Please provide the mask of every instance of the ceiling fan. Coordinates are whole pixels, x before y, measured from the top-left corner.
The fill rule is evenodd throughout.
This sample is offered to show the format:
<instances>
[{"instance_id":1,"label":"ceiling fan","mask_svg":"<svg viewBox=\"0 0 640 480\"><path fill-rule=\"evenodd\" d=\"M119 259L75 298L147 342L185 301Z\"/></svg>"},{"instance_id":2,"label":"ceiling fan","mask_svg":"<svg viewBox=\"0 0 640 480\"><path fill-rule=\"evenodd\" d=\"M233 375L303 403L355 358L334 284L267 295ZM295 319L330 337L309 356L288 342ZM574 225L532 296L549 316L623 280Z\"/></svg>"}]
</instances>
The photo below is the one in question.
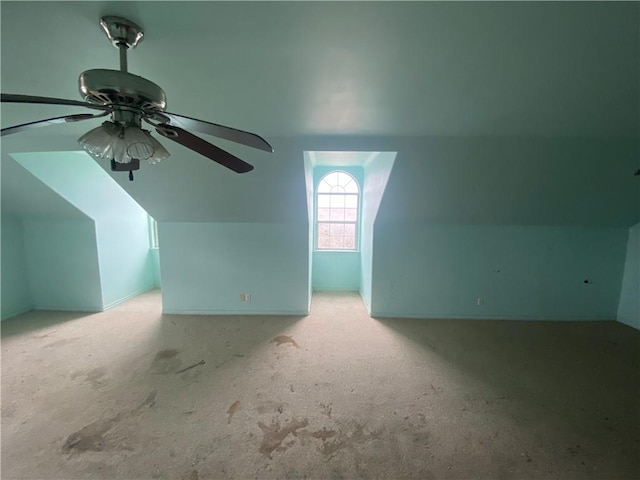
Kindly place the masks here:
<instances>
[{"instance_id":1,"label":"ceiling fan","mask_svg":"<svg viewBox=\"0 0 640 480\"><path fill-rule=\"evenodd\" d=\"M188 131L192 130L269 152L273 152L271 145L257 134L172 113L166 112L166 94L158 85L142 77L127 72L127 50L135 47L143 38L143 31L138 25L124 18L113 16L105 16L100 19L100 26L111 42L120 51L120 70L94 69L83 72L79 77L79 89L84 101L15 94L0 94L0 102L7 103L44 104L84 107L100 111L100 113L82 113L50 118L8 127L1 129L1 137L33 128L61 123L75 122L109 116L111 119L77 139L82 147L95 158L110 160L112 171L129 171L129 179L133 180L132 171L140 169L140 160L146 159L153 164L169 156L167 150L151 135L150 131L142 129L142 121L152 126L157 133L198 153L238 173L244 173L252 170L253 166Z\"/></svg>"}]
</instances>

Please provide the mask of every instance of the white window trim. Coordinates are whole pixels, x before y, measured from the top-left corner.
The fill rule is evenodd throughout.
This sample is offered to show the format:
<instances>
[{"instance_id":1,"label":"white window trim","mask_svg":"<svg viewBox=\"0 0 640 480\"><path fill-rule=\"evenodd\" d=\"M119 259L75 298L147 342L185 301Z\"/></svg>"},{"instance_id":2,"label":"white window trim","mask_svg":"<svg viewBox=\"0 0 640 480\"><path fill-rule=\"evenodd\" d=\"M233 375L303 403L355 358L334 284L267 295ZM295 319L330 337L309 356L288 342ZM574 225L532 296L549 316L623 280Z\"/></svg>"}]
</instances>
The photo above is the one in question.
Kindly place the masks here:
<instances>
[{"instance_id":1,"label":"white window trim","mask_svg":"<svg viewBox=\"0 0 640 480\"><path fill-rule=\"evenodd\" d=\"M157 221L150 216L148 216L149 237L149 241L150 249L159 249L158 234L158 226Z\"/></svg>"}]
</instances>

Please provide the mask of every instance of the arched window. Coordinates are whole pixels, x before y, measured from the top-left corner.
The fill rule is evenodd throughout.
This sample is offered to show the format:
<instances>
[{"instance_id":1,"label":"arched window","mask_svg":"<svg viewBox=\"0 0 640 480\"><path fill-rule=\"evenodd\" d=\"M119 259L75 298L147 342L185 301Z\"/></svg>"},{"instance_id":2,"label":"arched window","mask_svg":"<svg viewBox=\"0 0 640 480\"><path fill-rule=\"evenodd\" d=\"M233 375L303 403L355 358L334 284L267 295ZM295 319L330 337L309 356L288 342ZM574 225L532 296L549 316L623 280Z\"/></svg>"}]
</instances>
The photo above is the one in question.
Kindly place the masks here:
<instances>
[{"instance_id":1,"label":"arched window","mask_svg":"<svg viewBox=\"0 0 640 480\"><path fill-rule=\"evenodd\" d=\"M356 180L346 172L340 171L334 171L323 177L318 184L316 203L316 249L321 250L357 250L357 232L359 197L359 189Z\"/></svg>"}]
</instances>

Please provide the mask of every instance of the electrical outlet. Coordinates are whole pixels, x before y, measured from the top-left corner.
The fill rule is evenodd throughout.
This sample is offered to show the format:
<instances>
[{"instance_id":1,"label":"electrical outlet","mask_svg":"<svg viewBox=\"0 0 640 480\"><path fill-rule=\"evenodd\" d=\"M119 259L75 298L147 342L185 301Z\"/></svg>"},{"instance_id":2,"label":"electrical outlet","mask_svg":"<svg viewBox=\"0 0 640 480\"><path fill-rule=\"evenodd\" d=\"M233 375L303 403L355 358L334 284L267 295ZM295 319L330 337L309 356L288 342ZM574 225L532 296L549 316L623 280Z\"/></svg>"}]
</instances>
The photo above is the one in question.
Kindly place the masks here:
<instances>
[{"instance_id":1,"label":"electrical outlet","mask_svg":"<svg viewBox=\"0 0 640 480\"><path fill-rule=\"evenodd\" d=\"M251 294L247 293L241 293L240 296L240 301L243 302L247 302L251 301Z\"/></svg>"},{"instance_id":2,"label":"electrical outlet","mask_svg":"<svg viewBox=\"0 0 640 480\"><path fill-rule=\"evenodd\" d=\"M482 297L478 297L477 300L477 305L480 306L484 304L484 299Z\"/></svg>"}]
</instances>

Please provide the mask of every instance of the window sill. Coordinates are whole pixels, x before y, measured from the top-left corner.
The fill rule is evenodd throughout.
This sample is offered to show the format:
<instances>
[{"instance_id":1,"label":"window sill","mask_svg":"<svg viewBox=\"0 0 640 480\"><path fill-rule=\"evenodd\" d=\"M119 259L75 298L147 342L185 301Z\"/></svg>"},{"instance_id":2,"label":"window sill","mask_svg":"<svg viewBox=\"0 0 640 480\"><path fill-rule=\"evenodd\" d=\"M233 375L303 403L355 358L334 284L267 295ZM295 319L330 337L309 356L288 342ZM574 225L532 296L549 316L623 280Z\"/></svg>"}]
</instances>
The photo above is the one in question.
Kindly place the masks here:
<instances>
[{"instance_id":1,"label":"window sill","mask_svg":"<svg viewBox=\"0 0 640 480\"><path fill-rule=\"evenodd\" d=\"M339 249L335 250L327 249L314 249L314 253L318 252L319 253L360 253L360 251L358 250L349 250Z\"/></svg>"}]
</instances>

